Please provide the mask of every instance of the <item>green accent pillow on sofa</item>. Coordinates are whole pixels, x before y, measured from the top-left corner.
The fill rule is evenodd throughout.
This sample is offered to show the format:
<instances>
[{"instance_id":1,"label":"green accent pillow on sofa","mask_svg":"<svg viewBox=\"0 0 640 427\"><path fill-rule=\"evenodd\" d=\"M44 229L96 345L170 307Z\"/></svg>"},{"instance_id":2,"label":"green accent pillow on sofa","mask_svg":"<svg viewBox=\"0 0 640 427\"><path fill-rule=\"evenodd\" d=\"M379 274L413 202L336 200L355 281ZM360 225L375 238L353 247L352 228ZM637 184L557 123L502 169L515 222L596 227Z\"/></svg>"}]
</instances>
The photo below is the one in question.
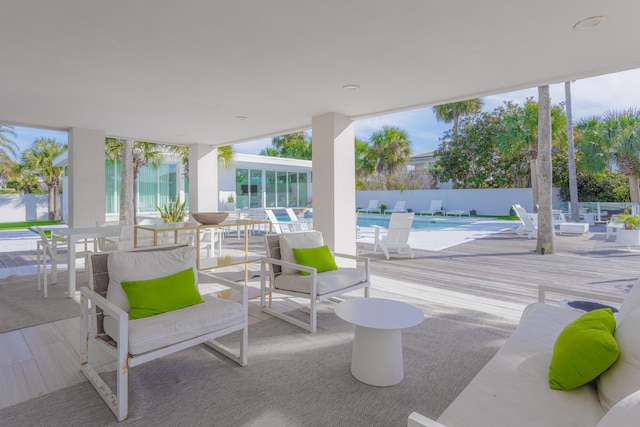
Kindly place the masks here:
<instances>
[{"instance_id":1,"label":"green accent pillow on sofa","mask_svg":"<svg viewBox=\"0 0 640 427\"><path fill-rule=\"evenodd\" d=\"M292 248L297 263L306 266L316 268L318 273L335 270L339 269L338 268L328 246L324 245L316 248ZM301 270L300 275L309 275L310 273L302 271Z\"/></svg>"},{"instance_id":2,"label":"green accent pillow on sofa","mask_svg":"<svg viewBox=\"0 0 640 427\"><path fill-rule=\"evenodd\" d=\"M588 383L595 379L612 365L617 359L619 355L619 348L614 337L616 321L610 308L604 308L589 312L567 325L557 338L554 346L549 375L549 382L550 388L558 390L571 390Z\"/></svg>"},{"instance_id":3,"label":"green accent pillow on sofa","mask_svg":"<svg viewBox=\"0 0 640 427\"><path fill-rule=\"evenodd\" d=\"M121 285L129 300L131 320L148 317L202 303L204 302L195 284L195 278L192 267L169 276L154 279L134 281L122 281Z\"/></svg>"}]
</instances>

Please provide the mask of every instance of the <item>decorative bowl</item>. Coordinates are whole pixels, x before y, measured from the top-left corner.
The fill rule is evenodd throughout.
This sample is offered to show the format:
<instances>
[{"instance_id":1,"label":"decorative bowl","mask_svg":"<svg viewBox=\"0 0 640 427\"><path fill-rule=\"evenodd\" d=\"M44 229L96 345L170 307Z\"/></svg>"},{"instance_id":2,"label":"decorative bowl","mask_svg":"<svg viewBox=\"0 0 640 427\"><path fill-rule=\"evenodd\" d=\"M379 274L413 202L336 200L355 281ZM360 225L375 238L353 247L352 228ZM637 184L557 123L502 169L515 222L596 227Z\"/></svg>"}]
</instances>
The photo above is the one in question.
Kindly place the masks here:
<instances>
[{"instance_id":1,"label":"decorative bowl","mask_svg":"<svg viewBox=\"0 0 640 427\"><path fill-rule=\"evenodd\" d=\"M198 222L204 225L215 225L220 223L224 221L228 217L229 213L227 212L199 212L197 213L191 213L192 217Z\"/></svg>"}]
</instances>

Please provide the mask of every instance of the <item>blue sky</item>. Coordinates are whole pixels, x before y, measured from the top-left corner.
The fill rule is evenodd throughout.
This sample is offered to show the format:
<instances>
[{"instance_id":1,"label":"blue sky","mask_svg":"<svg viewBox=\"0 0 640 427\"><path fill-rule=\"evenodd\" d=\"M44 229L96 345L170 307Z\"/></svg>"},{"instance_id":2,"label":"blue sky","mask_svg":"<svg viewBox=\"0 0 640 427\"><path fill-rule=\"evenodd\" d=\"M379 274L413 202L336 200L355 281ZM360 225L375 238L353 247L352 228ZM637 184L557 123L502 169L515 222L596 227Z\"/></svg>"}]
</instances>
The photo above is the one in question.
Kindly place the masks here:
<instances>
[{"instance_id":1,"label":"blue sky","mask_svg":"<svg viewBox=\"0 0 640 427\"><path fill-rule=\"evenodd\" d=\"M600 115L609 110L627 109L633 107L640 108L640 69L574 81L572 87L573 120L577 121L583 118ZM367 141L372 133L378 131L384 126L396 126L406 131L411 142L412 154L418 154L435 150L438 146L440 137L450 128L452 124L437 123L431 107L427 107L355 121L355 133L357 138ZM14 139L22 151L29 147L35 139L42 137L55 139L62 143L67 143L67 134L63 132L21 127L13 127L18 137ZM527 97L537 98L537 88L484 97L484 111L491 111L509 100L522 105ZM271 139L263 139L235 145L234 150L239 153L257 154L266 147L270 146ZM551 98L553 105L565 101L564 84L550 85Z\"/></svg>"}]
</instances>

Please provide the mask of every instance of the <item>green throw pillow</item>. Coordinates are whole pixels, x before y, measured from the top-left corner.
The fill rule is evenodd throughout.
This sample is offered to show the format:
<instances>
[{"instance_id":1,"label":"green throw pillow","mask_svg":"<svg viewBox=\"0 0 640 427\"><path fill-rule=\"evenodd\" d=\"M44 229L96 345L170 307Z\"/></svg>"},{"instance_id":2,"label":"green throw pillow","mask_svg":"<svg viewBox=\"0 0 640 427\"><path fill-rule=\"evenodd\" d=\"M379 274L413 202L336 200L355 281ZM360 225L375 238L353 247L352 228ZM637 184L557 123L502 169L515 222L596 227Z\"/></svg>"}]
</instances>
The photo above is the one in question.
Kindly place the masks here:
<instances>
[{"instance_id":1,"label":"green throw pillow","mask_svg":"<svg viewBox=\"0 0 640 427\"><path fill-rule=\"evenodd\" d=\"M154 279L124 282L126 281L121 282L122 287L128 298L130 307L130 320L148 317L167 312L202 303L204 302L195 284L195 279L192 267L180 272L169 276Z\"/></svg>"},{"instance_id":2,"label":"green throw pillow","mask_svg":"<svg viewBox=\"0 0 640 427\"><path fill-rule=\"evenodd\" d=\"M297 263L306 266L316 268L318 273L335 270L339 269L327 245L314 248L293 248L292 250ZM301 271L300 275L311 275L307 272Z\"/></svg>"},{"instance_id":3,"label":"green throw pillow","mask_svg":"<svg viewBox=\"0 0 640 427\"><path fill-rule=\"evenodd\" d=\"M610 308L603 308L586 313L565 327L556 340L550 365L549 378L550 388L558 390L571 390L588 383L595 379L612 365L617 359L619 355L619 349L614 336L616 321Z\"/></svg>"}]
</instances>

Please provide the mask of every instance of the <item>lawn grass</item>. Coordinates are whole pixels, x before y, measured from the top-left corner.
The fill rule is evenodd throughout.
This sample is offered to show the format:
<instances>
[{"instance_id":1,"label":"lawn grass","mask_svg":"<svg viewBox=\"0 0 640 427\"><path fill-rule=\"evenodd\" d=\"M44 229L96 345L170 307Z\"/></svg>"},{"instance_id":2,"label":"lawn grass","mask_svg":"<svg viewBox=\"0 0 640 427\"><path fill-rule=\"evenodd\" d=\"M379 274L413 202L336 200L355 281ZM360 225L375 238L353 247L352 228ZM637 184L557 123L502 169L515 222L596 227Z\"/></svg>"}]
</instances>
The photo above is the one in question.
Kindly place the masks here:
<instances>
[{"instance_id":1,"label":"lawn grass","mask_svg":"<svg viewBox=\"0 0 640 427\"><path fill-rule=\"evenodd\" d=\"M55 225L59 223L59 221L39 220L34 221L10 222L0 223L0 230L16 230L27 229L32 226L40 226Z\"/></svg>"}]
</instances>

